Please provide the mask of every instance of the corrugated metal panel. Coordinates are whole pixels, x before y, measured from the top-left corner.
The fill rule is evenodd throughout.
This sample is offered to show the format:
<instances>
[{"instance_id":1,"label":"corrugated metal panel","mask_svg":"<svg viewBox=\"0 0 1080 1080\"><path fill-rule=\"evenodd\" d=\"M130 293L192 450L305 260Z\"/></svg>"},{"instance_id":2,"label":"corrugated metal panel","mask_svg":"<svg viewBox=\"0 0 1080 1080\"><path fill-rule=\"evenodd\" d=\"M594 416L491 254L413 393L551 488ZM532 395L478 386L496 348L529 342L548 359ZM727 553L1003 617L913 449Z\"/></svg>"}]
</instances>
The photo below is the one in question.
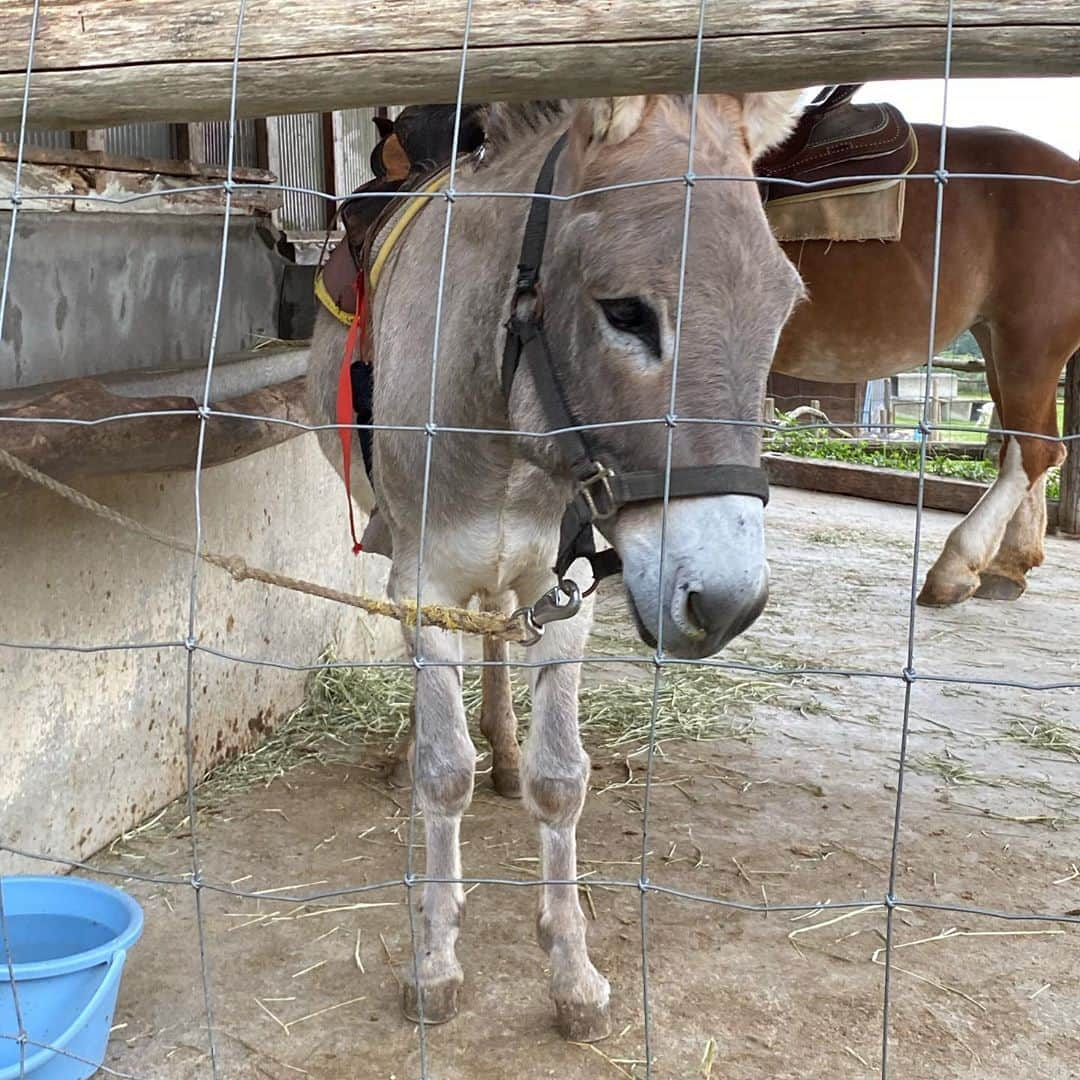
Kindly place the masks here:
<instances>
[{"instance_id":1,"label":"corrugated metal panel","mask_svg":"<svg viewBox=\"0 0 1080 1080\"><path fill-rule=\"evenodd\" d=\"M141 123L110 128L106 129L104 135L104 148L107 153L124 156L133 156L166 159L175 159L178 155L176 131L174 126L166 123Z\"/></svg>"},{"instance_id":2,"label":"corrugated metal panel","mask_svg":"<svg viewBox=\"0 0 1080 1080\"><path fill-rule=\"evenodd\" d=\"M306 113L269 118L267 124L269 166L282 184L301 187L320 192L327 192L321 113ZM327 219L326 199L311 194L285 191L283 195L283 207L278 213L281 227L303 231L317 231L325 228Z\"/></svg>"},{"instance_id":3,"label":"corrugated metal panel","mask_svg":"<svg viewBox=\"0 0 1080 1080\"><path fill-rule=\"evenodd\" d=\"M336 188L339 193L351 192L364 183L372 179L373 175L370 165L370 155L379 138L378 130L373 122L375 108L344 109L334 115Z\"/></svg>"},{"instance_id":4,"label":"corrugated metal panel","mask_svg":"<svg viewBox=\"0 0 1080 1080\"><path fill-rule=\"evenodd\" d=\"M234 150L234 165L238 167L259 167L256 129L256 120L246 119L237 121L236 139ZM223 122L206 122L203 127L205 159L207 163L225 165L228 160L229 123Z\"/></svg>"},{"instance_id":5,"label":"corrugated metal panel","mask_svg":"<svg viewBox=\"0 0 1080 1080\"><path fill-rule=\"evenodd\" d=\"M25 144L34 146L58 149L70 149L72 145L71 131L36 129L28 128L26 134ZM17 145L19 136L18 129L7 131L0 131L0 141Z\"/></svg>"}]
</instances>

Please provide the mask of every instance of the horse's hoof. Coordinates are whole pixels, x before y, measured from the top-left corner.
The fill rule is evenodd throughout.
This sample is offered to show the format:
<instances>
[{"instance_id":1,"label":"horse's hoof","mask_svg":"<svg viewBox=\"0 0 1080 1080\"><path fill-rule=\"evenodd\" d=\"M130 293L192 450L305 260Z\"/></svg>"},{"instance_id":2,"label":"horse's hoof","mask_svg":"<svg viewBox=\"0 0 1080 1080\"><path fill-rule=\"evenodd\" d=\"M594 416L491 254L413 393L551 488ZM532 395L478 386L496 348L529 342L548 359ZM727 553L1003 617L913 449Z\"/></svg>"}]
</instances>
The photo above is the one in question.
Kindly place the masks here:
<instances>
[{"instance_id":1,"label":"horse's hoof","mask_svg":"<svg viewBox=\"0 0 1080 1080\"><path fill-rule=\"evenodd\" d=\"M406 789L412 786L411 768L408 761L404 759L399 759L393 762L389 770L387 779L390 786L400 789Z\"/></svg>"},{"instance_id":2,"label":"horse's hoof","mask_svg":"<svg viewBox=\"0 0 1080 1080\"><path fill-rule=\"evenodd\" d=\"M957 605L965 601L974 595L979 586L979 582L976 577L972 583L942 583L935 581L928 577L917 598L917 603L922 606L933 607L945 607Z\"/></svg>"},{"instance_id":3,"label":"horse's hoof","mask_svg":"<svg viewBox=\"0 0 1080 1080\"><path fill-rule=\"evenodd\" d=\"M493 767L491 775L492 786L497 794L508 799L520 799L522 795L520 777L517 767Z\"/></svg>"},{"instance_id":4,"label":"horse's hoof","mask_svg":"<svg viewBox=\"0 0 1080 1080\"><path fill-rule=\"evenodd\" d=\"M452 976L442 979L422 984L423 1008L423 1021L425 1025L436 1025L445 1023L451 1020L457 1015L460 1005L459 999L463 981L460 976ZM420 1022L420 1006L418 990L410 977L403 984L403 1011L406 1018L414 1022Z\"/></svg>"},{"instance_id":5,"label":"horse's hoof","mask_svg":"<svg viewBox=\"0 0 1080 1080\"><path fill-rule=\"evenodd\" d=\"M557 1026L560 1033L567 1041L589 1043L599 1041L610 1035L611 1031L609 1002L605 1000L600 1003L562 1002L556 1001L556 1012Z\"/></svg>"},{"instance_id":6,"label":"horse's hoof","mask_svg":"<svg viewBox=\"0 0 1080 1080\"><path fill-rule=\"evenodd\" d=\"M1026 582L1017 581L1012 578L993 572L984 572L981 576L980 586L975 593L975 597L982 599L1004 601L1013 601L1022 596L1026 589Z\"/></svg>"}]
</instances>

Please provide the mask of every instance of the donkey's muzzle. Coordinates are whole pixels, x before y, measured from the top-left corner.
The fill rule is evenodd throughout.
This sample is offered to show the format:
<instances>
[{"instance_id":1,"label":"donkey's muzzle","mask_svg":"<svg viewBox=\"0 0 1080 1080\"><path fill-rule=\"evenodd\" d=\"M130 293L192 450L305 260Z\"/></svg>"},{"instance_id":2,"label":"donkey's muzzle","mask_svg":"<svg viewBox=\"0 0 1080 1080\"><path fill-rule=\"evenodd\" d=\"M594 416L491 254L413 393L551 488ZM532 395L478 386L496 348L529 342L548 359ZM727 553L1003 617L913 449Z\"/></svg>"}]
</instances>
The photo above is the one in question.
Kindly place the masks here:
<instances>
[{"instance_id":1,"label":"donkey's muzzle","mask_svg":"<svg viewBox=\"0 0 1080 1080\"><path fill-rule=\"evenodd\" d=\"M715 654L756 620L768 600L768 575L764 549L764 515L761 501L751 496L732 495L682 500L668 506L667 535L660 545L660 508L648 507L623 510L616 527L616 544L623 557L624 576L641 638L652 647L660 640L665 654L695 660ZM660 568L661 549L663 553L663 573Z\"/></svg>"}]
</instances>

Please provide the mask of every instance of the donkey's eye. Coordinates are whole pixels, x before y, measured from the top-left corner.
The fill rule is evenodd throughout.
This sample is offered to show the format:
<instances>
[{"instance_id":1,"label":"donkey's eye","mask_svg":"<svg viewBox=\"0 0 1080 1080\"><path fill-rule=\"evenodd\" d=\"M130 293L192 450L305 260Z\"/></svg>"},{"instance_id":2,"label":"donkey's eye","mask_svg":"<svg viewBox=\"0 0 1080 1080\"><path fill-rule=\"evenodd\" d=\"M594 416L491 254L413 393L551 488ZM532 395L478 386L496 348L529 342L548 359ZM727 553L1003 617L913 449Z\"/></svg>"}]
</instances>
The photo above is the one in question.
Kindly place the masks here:
<instances>
[{"instance_id":1,"label":"donkey's eye","mask_svg":"<svg viewBox=\"0 0 1080 1080\"><path fill-rule=\"evenodd\" d=\"M626 297L621 298L597 300L609 324L618 332L635 335L657 358L661 356L661 349L659 323L655 312L649 304L637 297Z\"/></svg>"}]
</instances>

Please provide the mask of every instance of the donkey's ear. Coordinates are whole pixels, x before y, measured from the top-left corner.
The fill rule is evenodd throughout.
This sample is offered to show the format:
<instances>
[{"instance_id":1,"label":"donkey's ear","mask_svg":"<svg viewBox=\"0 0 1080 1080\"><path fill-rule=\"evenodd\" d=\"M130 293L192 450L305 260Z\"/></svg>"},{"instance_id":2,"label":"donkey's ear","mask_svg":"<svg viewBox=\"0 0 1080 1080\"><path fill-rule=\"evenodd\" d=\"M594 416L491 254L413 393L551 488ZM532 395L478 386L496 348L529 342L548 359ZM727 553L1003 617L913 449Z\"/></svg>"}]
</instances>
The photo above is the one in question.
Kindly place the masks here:
<instances>
[{"instance_id":1,"label":"donkey's ear","mask_svg":"<svg viewBox=\"0 0 1080 1080\"><path fill-rule=\"evenodd\" d=\"M801 101L804 91L799 89L771 92L751 92L743 95L743 120L751 161L755 160L767 150L782 143L793 131L804 107Z\"/></svg>"},{"instance_id":2,"label":"donkey's ear","mask_svg":"<svg viewBox=\"0 0 1080 1080\"><path fill-rule=\"evenodd\" d=\"M646 96L629 96L591 99L584 101L579 111L578 122L583 129L589 142L613 145L623 142L640 127L645 114Z\"/></svg>"}]
</instances>

